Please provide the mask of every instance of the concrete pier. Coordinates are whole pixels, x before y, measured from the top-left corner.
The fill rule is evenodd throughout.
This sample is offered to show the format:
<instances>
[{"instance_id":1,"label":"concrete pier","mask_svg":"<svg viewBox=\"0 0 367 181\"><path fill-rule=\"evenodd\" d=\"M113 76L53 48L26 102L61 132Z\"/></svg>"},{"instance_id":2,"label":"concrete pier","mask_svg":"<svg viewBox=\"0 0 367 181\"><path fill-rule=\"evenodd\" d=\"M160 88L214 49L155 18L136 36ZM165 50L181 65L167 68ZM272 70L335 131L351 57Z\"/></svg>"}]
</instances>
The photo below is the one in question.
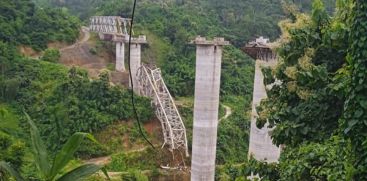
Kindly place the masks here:
<instances>
[{"instance_id":1,"label":"concrete pier","mask_svg":"<svg viewBox=\"0 0 367 181\"><path fill-rule=\"evenodd\" d=\"M132 79L134 87L134 90L132 90L136 93L139 93L140 88L138 83L137 74L138 70L141 66L141 45L147 43L146 36L140 36L137 38L133 38L131 42L130 53L130 64ZM130 88L131 86L131 81L130 83Z\"/></svg>"},{"instance_id":2,"label":"concrete pier","mask_svg":"<svg viewBox=\"0 0 367 181\"><path fill-rule=\"evenodd\" d=\"M249 152L249 156L252 155L256 160L265 161L269 163L274 162L278 162L281 150L275 145L273 145L272 140L269 134L269 128L265 125L262 129L258 129L256 125L256 121L258 116L256 108L260 103L261 100L267 97L266 90L263 81L264 77L260 68L266 66L271 66L271 67L276 65L276 59L272 59L268 61L262 60L256 60L255 75L254 81L253 100L252 106L251 125L250 135Z\"/></svg>"},{"instance_id":3,"label":"concrete pier","mask_svg":"<svg viewBox=\"0 0 367 181\"><path fill-rule=\"evenodd\" d=\"M126 70L125 65L125 47L124 42L116 42L116 68L115 66L116 71L124 72Z\"/></svg>"},{"instance_id":4,"label":"concrete pier","mask_svg":"<svg viewBox=\"0 0 367 181\"><path fill-rule=\"evenodd\" d=\"M215 166L216 152L217 132L218 118L219 98L222 54L222 46L230 44L222 38L216 38L212 41L209 41L202 37L198 37L192 42L197 45L196 56L196 67L195 90L194 112L193 133L192 153L191 172L191 181L213 181L215 177Z\"/></svg>"}]
</instances>

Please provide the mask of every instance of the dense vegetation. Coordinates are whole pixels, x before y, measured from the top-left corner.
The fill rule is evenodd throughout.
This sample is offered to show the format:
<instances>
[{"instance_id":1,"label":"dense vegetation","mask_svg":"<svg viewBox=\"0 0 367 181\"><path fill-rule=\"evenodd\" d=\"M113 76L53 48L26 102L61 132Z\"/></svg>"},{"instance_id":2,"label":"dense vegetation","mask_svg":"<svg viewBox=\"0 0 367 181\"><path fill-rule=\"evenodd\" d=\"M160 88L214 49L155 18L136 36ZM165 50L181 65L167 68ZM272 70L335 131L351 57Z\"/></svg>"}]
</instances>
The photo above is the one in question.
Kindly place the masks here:
<instances>
[{"instance_id":1,"label":"dense vegetation","mask_svg":"<svg viewBox=\"0 0 367 181\"><path fill-rule=\"evenodd\" d=\"M148 1L139 1L137 8L136 17L135 34L146 34L150 43L144 50L143 61L156 64L162 69L164 78L171 92L175 96L186 97L192 97L194 92L195 60L195 46L188 43L198 35L209 37L224 36L234 44L238 46L252 37L257 35L255 32L256 28L252 29L247 32L242 31L249 29L244 26L263 26L261 25L255 25L251 18L241 20L241 16L246 16L245 13L240 14L230 22L225 23L226 17L220 17L225 15L217 13L221 10L224 14L232 8L236 7L234 14L241 11L236 5L235 1L232 3L226 3L224 8L219 8L219 2L198 2L188 1L184 3L174 2L169 1L165 3ZM250 107L252 93L253 77L253 61L243 54L239 49L234 46L225 47L222 66L221 92L223 104L230 106L234 113L225 121L221 122L219 127L218 148L218 164L231 163L240 163L246 160L247 157L249 121L248 111ZM248 2L240 3L242 10L250 11L253 8L262 8L270 10L263 14L251 13L254 17L261 16L264 20L264 24L273 28L269 28L259 33L275 38L279 30L275 22L265 15L278 14L279 20L282 13L281 4L275 5L277 8L271 9L267 3L269 1L252 1ZM118 1L112 0L106 1L98 8L98 14L107 15L120 15L124 17L130 17L132 1ZM184 108L180 112L183 113L186 125L188 129L188 139L191 143L192 117L192 112L193 104L189 105L188 109ZM209 12L204 12L205 9L214 9ZM218 8L213 6L218 4ZM233 26L242 26L236 28Z\"/></svg>"},{"instance_id":2,"label":"dense vegetation","mask_svg":"<svg viewBox=\"0 0 367 181\"><path fill-rule=\"evenodd\" d=\"M76 132L92 132L97 131L119 120L127 120L133 118L133 111L130 105L130 92L125 88L110 85L108 74L102 74L98 80L90 80L85 70L74 68L68 68L57 63L60 56L59 50L47 49L40 60L36 60L20 56L16 48L21 45L28 45L37 50L44 50L49 42L59 41L72 42L78 37L80 25L78 19L68 14L66 10L48 8L42 9L37 7L29 0L15 1L7 0L0 2L0 37L0 66L1 70L0 79L0 113L1 160L9 162L13 168L21 170L24 177L39 177L40 175L34 166L35 162L30 155L28 127L23 111L27 112L35 121L51 155L64 144L69 136ZM142 121L149 120L153 116L149 99L137 97L138 112ZM91 153L83 151L78 153L84 154L94 154L94 150L90 149ZM83 150L87 147L91 148L90 143L82 146Z\"/></svg>"},{"instance_id":3,"label":"dense vegetation","mask_svg":"<svg viewBox=\"0 0 367 181\"><path fill-rule=\"evenodd\" d=\"M365 82L366 68L365 60L367 55L363 51L366 47L366 28L365 23L367 19L366 14L366 2L357 0L337 0L336 13L330 17L320 0L314 0L311 16L290 9L290 19L282 22L283 34L278 51L280 58L279 63L275 69L267 74L267 85L274 83L275 79L279 81L268 92L269 98L263 101L258 109L260 116L258 126L262 127L267 120L270 124L270 128L276 126L272 135L274 142L278 145L286 145L277 166L259 163L254 165L258 172L268 180L366 180L366 159L365 154L366 148L363 143L366 143L364 117L366 110L365 104L366 90ZM272 172L263 172L271 168Z\"/></svg>"},{"instance_id":4,"label":"dense vegetation","mask_svg":"<svg viewBox=\"0 0 367 181\"><path fill-rule=\"evenodd\" d=\"M102 1L100 0L51 0L33 0L38 6L43 7L61 7L59 8L67 7L67 8L70 13L75 15L82 19L84 19L88 18L95 13L95 10Z\"/></svg>"},{"instance_id":5,"label":"dense vegetation","mask_svg":"<svg viewBox=\"0 0 367 181\"><path fill-rule=\"evenodd\" d=\"M53 160L49 160L48 152L46 146L41 138L39 131L37 127L27 114L25 112L30 128L30 136L31 140L32 154L36 167L38 171L37 175L44 181L55 181L76 180L80 180L87 177L92 175L102 168L104 166L93 164L87 164L81 165L70 170L65 173L65 167L72 161L74 154L78 149L82 142L85 137L93 141L94 141L94 137L90 134L78 132L73 134L68 140L62 148L55 156ZM18 171L20 167L13 167L14 164L4 161L0 161L0 171L1 169L0 178L1 180L4 179L8 180L8 174L12 176L17 180L15 181L21 181L25 180L22 176Z\"/></svg>"},{"instance_id":6,"label":"dense vegetation","mask_svg":"<svg viewBox=\"0 0 367 181\"><path fill-rule=\"evenodd\" d=\"M342 23L343 19L335 18L334 20L330 19L321 5L316 3L311 17L303 14L296 14L297 19L295 22L283 21L284 31L283 42L279 49L280 63L273 72L274 76L272 81L267 82L268 85L272 84L276 79L280 80L283 84L276 85L268 92L269 98L262 102L263 107L259 109L261 127L267 120L273 127L276 123L277 127L273 133L274 140L277 145L284 144L291 146L299 144L305 141L319 141L330 137L338 126L335 122L340 116L343 108L344 101L341 90L338 86L344 85L345 81L343 77L336 79L332 78L343 65L345 59L347 48L347 44L341 43L346 41L346 33Z\"/></svg>"},{"instance_id":7,"label":"dense vegetation","mask_svg":"<svg viewBox=\"0 0 367 181\"><path fill-rule=\"evenodd\" d=\"M349 49L347 59L349 67L348 72L350 76L350 82L346 90L346 98L344 110L344 115L342 121L342 129L343 129L347 139L351 140L352 153L354 153L356 157L352 160L355 171L354 178L363 179L367 179L367 164L366 147L367 138L365 132L367 124L366 125L367 115L367 88L366 84L367 80L366 76L367 60L367 54L366 50L367 46L366 35L367 29L367 17L365 12L367 11L367 4L365 1L355 0L350 19L350 28L351 30L349 40Z\"/></svg>"},{"instance_id":8,"label":"dense vegetation","mask_svg":"<svg viewBox=\"0 0 367 181\"><path fill-rule=\"evenodd\" d=\"M195 46L187 44L197 35L208 37L223 36L233 44L225 48L222 67L221 94L221 103L232 108L233 114L219 123L217 153L217 180L243 180L252 173L257 173L265 180L366 180L365 132L366 92L365 74L366 24L366 4L359 0L337 0L336 6L333 0L324 1L325 7L321 0L314 0L311 9L311 1L301 0L293 1L301 10L289 5L283 13L282 4L288 1L272 0L249 0L245 1L231 0L224 2L220 0L165 0L159 1L143 0L138 2L135 33L147 35L150 44L144 47L143 62L156 64L162 69L165 80L173 95L187 101L180 108L191 140L193 97L195 69ZM91 0L85 1L35 0L37 7L30 0L10 1L0 1L0 92L0 159L9 162L26 177L40 177L27 153L30 143L24 139L28 134L23 111L27 111L36 122L48 148L53 151L59 149L69 136L78 131L95 132L102 130L119 120L130 120L133 114L129 98L129 91L124 88L109 85L108 74L102 74L98 80L90 80L85 70L75 68L69 69L57 63L61 53L54 49L47 49L39 61L20 56L15 48L20 45L30 46L37 50L46 50L48 42L61 41L71 43L78 37L80 22L68 12L80 17L86 24L90 15L119 15L130 18L132 0ZM265 84L269 85L275 83L258 110L260 116L258 126L264 126L267 121L271 127L276 126L272 135L276 145L286 145L278 164L267 164L247 159L249 124L249 113L252 94L254 64L252 60L237 49L250 39L260 35L275 39L282 33L277 51L281 61L274 70L265 70ZM142 176L138 169L154 170L159 164L158 158L149 149L140 153L126 153L120 151L121 139L110 138L106 149L113 152L112 161L107 167L113 171L127 171L133 180ZM138 97L137 103L139 114L144 122L153 116L148 99ZM102 155L106 152L88 142L76 153L82 157ZM137 143L137 129L121 126L118 131L129 135L129 144ZM279 29L277 23L286 17L290 19L281 21ZM0 177L4 171L0 169Z\"/></svg>"},{"instance_id":9,"label":"dense vegetation","mask_svg":"<svg viewBox=\"0 0 367 181\"><path fill-rule=\"evenodd\" d=\"M79 21L76 17L71 16L65 11L61 9L42 8L38 8L29 0L19 0L15 1L5 0L0 2L0 41L10 42L17 45L27 45L37 50L40 50L46 48L49 42L62 41L69 43L73 42L79 35Z\"/></svg>"}]
</instances>

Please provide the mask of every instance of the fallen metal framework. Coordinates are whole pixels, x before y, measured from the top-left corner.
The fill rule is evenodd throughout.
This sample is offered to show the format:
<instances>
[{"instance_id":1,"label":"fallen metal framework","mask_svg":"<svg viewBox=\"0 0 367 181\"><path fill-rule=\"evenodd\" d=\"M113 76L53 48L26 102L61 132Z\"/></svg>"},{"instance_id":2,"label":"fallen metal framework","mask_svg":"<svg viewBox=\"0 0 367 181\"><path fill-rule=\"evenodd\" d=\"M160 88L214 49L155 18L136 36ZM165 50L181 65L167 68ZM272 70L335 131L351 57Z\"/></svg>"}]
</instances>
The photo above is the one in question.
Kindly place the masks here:
<instances>
[{"instance_id":1,"label":"fallen metal framework","mask_svg":"<svg viewBox=\"0 0 367 181\"><path fill-rule=\"evenodd\" d=\"M184 150L187 156L189 155L188 150L186 133L186 129L172 97L167 88L161 74L161 70L159 68L151 69L143 65L138 69L137 76L139 84L140 95L152 98L152 103L155 108L155 113L157 117L161 123L164 141L162 148L167 145L171 151L178 150Z\"/></svg>"},{"instance_id":2,"label":"fallen metal framework","mask_svg":"<svg viewBox=\"0 0 367 181\"><path fill-rule=\"evenodd\" d=\"M127 18L123 18L119 16L94 16L90 18L90 31L107 34L117 35L115 34L122 35L128 35L128 28L130 25L131 20Z\"/></svg>"},{"instance_id":3,"label":"fallen metal framework","mask_svg":"<svg viewBox=\"0 0 367 181\"><path fill-rule=\"evenodd\" d=\"M161 122L164 140L162 147L163 148L166 144L172 152L176 150L181 151L183 149L188 157L188 150L186 134L186 130L182 120L173 100L173 99L168 90L161 75L160 69L150 69L144 66L141 66L136 73L139 85L137 85L140 95L152 98L152 102L155 108L155 114ZM129 19L118 16L94 16L90 18L90 31L99 33L102 40L111 41L116 42L116 70L125 71L124 64L124 45L127 41L128 34L128 30L131 26L131 20ZM139 44L146 43L145 37L141 37L137 38L132 38L132 43Z\"/></svg>"}]
</instances>

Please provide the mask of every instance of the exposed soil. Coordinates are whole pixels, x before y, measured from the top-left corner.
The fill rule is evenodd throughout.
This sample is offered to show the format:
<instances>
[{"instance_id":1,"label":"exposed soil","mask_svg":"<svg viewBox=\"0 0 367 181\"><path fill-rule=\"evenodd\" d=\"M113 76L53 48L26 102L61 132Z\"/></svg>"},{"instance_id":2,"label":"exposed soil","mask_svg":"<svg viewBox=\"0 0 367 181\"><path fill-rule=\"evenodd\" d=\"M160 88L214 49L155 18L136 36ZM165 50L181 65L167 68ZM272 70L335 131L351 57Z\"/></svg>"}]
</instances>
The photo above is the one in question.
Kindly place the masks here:
<instances>
[{"instance_id":1,"label":"exposed soil","mask_svg":"<svg viewBox=\"0 0 367 181\"><path fill-rule=\"evenodd\" d=\"M80 40L74 44L70 46L59 49L61 54L60 63L61 63L67 66L76 66L81 67L87 70L91 78L97 78L101 72L106 71L109 64L114 64L115 60L114 56L107 53L93 54L91 50L96 47L96 43L90 40L91 35L86 27L82 27ZM127 72L109 71L111 80L111 82L115 84L128 86L128 79L129 77Z\"/></svg>"},{"instance_id":2,"label":"exposed soil","mask_svg":"<svg viewBox=\"0 0 367 181\"><path fill-rule=\"evenodd\" d=\"M107 156L103 157L95 158L84 161L86 164L91 164L102 165L106 165L111 161L111 157L110 156Z\"/></svg>"},{"instance_id":3,"label":"exposed soil","mask_svg":"<svg viewBox=\"0 0 367 181\"><path fill-rule=\"evenodd\" d=\"M101 72L107 70L109 64L115 64L115 57L110 53L105 52L92 53L91 49L95 49L96 45L95 41L91 39L91 35L86 27L83 27L81 31L81 38L75 44L65 47L66 46L52 45L52 46L60 48L61 57L59 62L69 67L73 66L77 66L87 70L91 78L97 78ZM145 131L149 134L149 138L156 148L162 152L162 158L161 162L163 167L167 167L169 169L158 169L164 174L153 180L189 180L188 168L184 169L183 167L186 166L184 162L188 162L187 158L180 151L171 152L166 149L160 149L162 137L161 126L159 120L155 119L143 124ZM115 141L119 143L122 150L127 153L142 152L151 146L144 143L131 144L129 138L129 133L121 130L122 126L132 127L134 123L130 121L118 122L95 136L102 143L108 143L112 138L119 139ZM129 76L127 72L109 71L112 84L118 84L128 86L129 80L128 81ZM95 158L83 161L86 163L92 163L100 165L107 165L111 160L111 156L104 156L106 157ZM118 177L122 172L109 172L110 177Z\"/></svg>"},{"instance_id":4,"label":"exposed soil","mask_svg":"<svg viewBox=\"0 0 367 181\"><path fill-rule=\"evenodd\" d=\"M47 47L49 48L60 49L65 48L63 47L68 47L69 45L67 43L63 42L51 42L53 43L48 43Z\"/></svg>"},{"instance_id":5,"label":"exposed soil","mask_svg":"<svg viewBox=\"0 0 367 181\"><path fill-rule=\"evenodd\" d=\"M144 129L146 130L148 134L153 135L157 133L158 131L160 134L161 130L161 125L158 119L154 119L154 120L148 122L144 124Z\"/></svg>"},{"instance_id":6,"label":"exposed soil","mask_svg":"<svg viewBox=\"0 0 367 181\"><path fill-rule=\"evenodd\" d=\"M96 139L101 143L107 147L113 152L118 152L123 151L128 152L132 150L138 150L147 146L149 146L143 139L141 135L135 135L138 134L134 131L131 133L132 129L138 130L135 126L138 126L131 121L117 121L103 130L95 134ZM144 130L148 133L148 139L155 145L159 148L161 144L162 136L160 125L159 121L154 119L142 125ZM132 141L131 136L135 137ZM134 135L129 135L133 133Z\"/></svg>"},{"instance_id":7,"label":"exposed soil","mask_svg":"<svg viewBox=\"0 0 367 181\"><path fill-rule=\"evenodd\" d=\"M33 49L30 47L22 45L23 46L19 46L19 51L21 54L21 55L29 57L36 59L37 59L43 54L40 52L38 52Z\"/></svg>"}]
</instances>

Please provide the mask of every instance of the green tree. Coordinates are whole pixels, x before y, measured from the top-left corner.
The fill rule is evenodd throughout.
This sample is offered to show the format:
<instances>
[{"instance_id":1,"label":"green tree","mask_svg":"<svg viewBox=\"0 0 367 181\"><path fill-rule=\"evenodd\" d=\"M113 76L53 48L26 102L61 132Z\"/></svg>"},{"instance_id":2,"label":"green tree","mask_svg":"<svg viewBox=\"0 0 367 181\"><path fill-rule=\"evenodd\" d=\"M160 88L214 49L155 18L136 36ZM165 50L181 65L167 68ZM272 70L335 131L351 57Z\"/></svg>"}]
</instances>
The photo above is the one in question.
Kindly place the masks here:
<instances>
[{"instance_id":1,"label":"green tree","mask_svg":"<svg viewBox=\"0 0 367 181\"><path fill-rule=\"evenodd\" d=\"M285 144L291 147L299 145L300 143L312 141L318 142L329 138L335 133L338 128L337 122L343 111L343 105L345 97L344 86L348 81L343 66L347 50L347 45L340 42L347 42L347 26L344 18L338 15L334 18L330 19L329 15L326 13L321 0L314 0L312 15L310 16L296 12L292 15L297 18L293 22L289 20L282 22L284 33L283 31L282 43L278 49L279 57L279 63L273 71L265 71L266 83L267 87L273 85L271 90L267 91L268 97L261 102L261 106L257 108L259 114L259 118L257 123L260 128L268 121L271 127L276 126L272 134L273 141L278 145Z\"/></svg>"},{"instance_id":2,"label":"green tree","mask_svg":"<svg viewBox=\"0 0 367 181\"><path fill-rule=\"evenodd\" d=\"M15 170L19 170L20 169L22 164L23 164L23 159L25 152L25 145L24 143L19 141L15 141L11 136L1 131L0 132L0 158L5 161L9 163ZM6 174L5 170L4 170L0 168L0 181L3 181L3 179L7 179L8 177Z\"/></svg>"},{"instance_id":3,"label":"green tree","mask_svg":"<svg viewBox=\"0 0 367 181\"><path fill-rule=\"evenodd\" d=\"M39 51L47 48L47 43L58 41L72 43L79 35L80 22L77 18L69 15L68 12L62 9L42 8L36 7L34 3L30 0L19 0L15 1L11 0L2 0L0 3L0 40L6 42L17 45L27 45Z\"/></svg>"},{"instance_id":4,"label":"green tree","mask_svg":"<svg viewBox=\"0 0 367 181\"><path fill-rule=\"evenodd\" d=\"M25 151L25 144L19 141L14 141L14 139L10 137L11 136L1 131L0 132L0 157L4 160L9 162L17 169L19 169L21 166L23 161L22 161Z\"/></svg>"},{"instance_id":5,"label":"green tree","mask_svg":"<svg viewBox=\"0 0 367 181\"><path fill-rule=\"evenodd\" d=\"M366 152L367 148L367 137L366 133L367 127L367 13L367 2L363 0L354 0L354 5L351 14L351 32L349 42L349 48L347 60L350 70L351 80L347 98L345 104L344 116L342 120L342 129L344 130L345 136L352 141L353 152L355 153L356 159L354 163L354 166L357 170L355 177L356 180L367 180L367 156Z\"/></svg>"},{"instance_id":6,"label":"green tree","mask_svg":"<svg viewBox=\"0 0 367 181\"><path fill-rule=\"evenodd\" d=\"M39 172L40 177L45 181L62 181L79 180L89 176L93 174L103 167L93 164L85 164L71 170L66 173L62 173L63 170L68 164L72 159L79 146L85 137L86 138L95 141L92 135L84 133L76 133L72 135L62 148L56 155L50 163L48 156L47 149L40 136L38 128L36 126L27 114L26 115L27 119L30 126L31 140L32 144L33 156L35 160L35 164ZM7 162L1 161L0 164L0 168L7 171L18 181L24 180L18 172L11 167Z\"/></svg>"},{"instance_id":7,"label":"green tree","mask_svg":"<svg viewBox=\"0 0 367 181\"><path fill-rule=\"evenodd\" d=\"M352 159L351 151L350 147L350 143L337 136L332 138L321 143L309 143L303 144L296 148L285 148L280 159L279 172L281 180L304 180L302 181L325 180L333 181L342 180L349 180L353 179L349 176L353 174L353 167L351 163Z\"/></svg>"},{"instance_id":8,"label":"green tree","mask_svg":"<svg viewBox=\"0 0 367 181\"><path fill-rule=\"evenodd\" d=\"M362 74L366 74L363 53L366 44L362 35L366 34L365 27L360 27L366 19L354 22L354 26L349 22L351 17L353 21L357 17L366 17L364 9L351 9L354 1L344 0L337 0L336 12L334 16L330 18L324 7L321 0L314 0L311 16L297 12L291 11L291 19L281 22L283 33L280 46L277 50L279 54L279 63L274 70L264 70L265 76L265 84L272 87L267 93L269 97L264 100L258 108L259 117L258 126L263 126L268 121L270 125L275 127L272 133L273 141L279 145L285 145L279 161L275 168L270 165L260 163L263 167L257 167L261 177L269 178L274 173L279 176L276 180L365 180L366 176L364 164L366 147L364 145L366 138L364 133L366 128L363 122L366 118L357 114L358 110L365 109L360 104L361 99L356 94L360 82L363 88L365 82L360 79ZM362 88L360 94L365 95L366 90ZM360 15L355 16L350 12L355 12ZM347 43L352 36L351 43ZM361 4L357 7L366 7ZM353 65L353 71L350 70Z\"/></svg>"},{"instance_id":9,"label":"green tree","mask_svg":"<svg viewBox=\"0 0 367 181\"><path fill-rule=\"evenodd\" d=\"M46 49L43 56L42 55L42 60L50 62L59 62L60 56L61 56L59 51L58 49L50 48L48 49Z\"/></svg>"}]
</instances>

